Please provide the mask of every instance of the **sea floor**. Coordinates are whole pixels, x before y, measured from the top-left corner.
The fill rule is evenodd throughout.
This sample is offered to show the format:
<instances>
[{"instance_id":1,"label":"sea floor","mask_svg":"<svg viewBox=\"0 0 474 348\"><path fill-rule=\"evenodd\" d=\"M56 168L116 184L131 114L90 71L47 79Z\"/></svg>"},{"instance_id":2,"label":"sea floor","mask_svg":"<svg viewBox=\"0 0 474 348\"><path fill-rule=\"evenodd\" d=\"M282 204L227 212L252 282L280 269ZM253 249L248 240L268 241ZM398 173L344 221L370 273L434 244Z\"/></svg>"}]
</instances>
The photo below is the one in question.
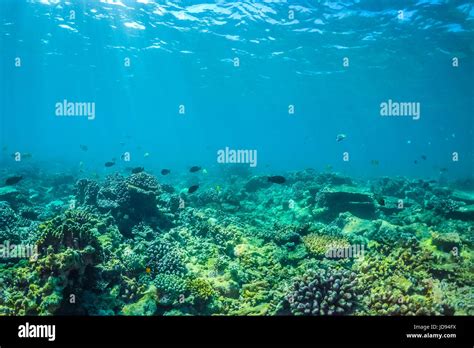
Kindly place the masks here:
<instances>
[{"instance_id":1,"label":"sea floor","mask_svg":"<svg viewBox=\"0 0 474 348\"><path fill-rule=\"evenodd\" d=\"M117 173L98 178L87 177L82 173L53 173L36 168L22 171L19 182L0 187L0 315L410 315L474 315L474 243L474 186L470 179L449 184L433 181L386 177L361 181L333 173L323 173L310 170L287 173L282 180L269 181L267 176L256 176L237 168L216 177L199 170L195 173ZM199 186L189 190L189 176L199 179Z\"/></svg>"}]
</instances>

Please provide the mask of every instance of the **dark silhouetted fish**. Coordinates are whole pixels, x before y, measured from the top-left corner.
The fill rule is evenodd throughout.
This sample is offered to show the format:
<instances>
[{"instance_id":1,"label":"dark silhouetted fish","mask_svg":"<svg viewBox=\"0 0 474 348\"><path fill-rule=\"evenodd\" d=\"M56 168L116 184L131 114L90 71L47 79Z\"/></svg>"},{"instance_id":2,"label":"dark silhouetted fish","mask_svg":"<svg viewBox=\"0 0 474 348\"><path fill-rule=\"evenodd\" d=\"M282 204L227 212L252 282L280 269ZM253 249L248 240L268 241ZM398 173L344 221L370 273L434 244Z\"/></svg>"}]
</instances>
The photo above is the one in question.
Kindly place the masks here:
<instances>
[{"instance_id":1,"label":"dark silhouetted fish","mask_svg":"<svg viewBox=\"0 0 474 348\"><path fill-rule=\"evenodd\" d=\"M373 197L378 203L379 205L384 206L385 206L385 200L381 194L379 193L375 193Z\"/></svg>"},{"instance_id":2,"label":"dark silhouetted fish","mask_svg":"<svg viewBox=\"0 0 474 348\"><path fill-rule=\"evenodd\" d=\"M191 194L195 192L196 192L199 187L199 185L194 185L188 188L188 193Z\"/></svg>"},{"instance_id":3,"label":"dark silhouetted fish","mask_svg":"<svg viewBox=\"0 0 474 348\"><path fill-rule=\"evenodd\" d=\"M197 172L201 170L201 167L197 166L192 166L194 167L191 167L189 171L192 172L192 173Z\"/></svg>"},{"instance_id":4,"label":"dark silhouetted fish","mask_svg":"<svg viewBox=\"0 0 474 348\"><path fill-rule=\"evenodd\" d=\"M80 149L84 151L88 151L88 146L86 145L82 145L81 143L80 148Z\"/></svg>"},{"instance_id":5,"label":"dark silhouetted fish","mask_svg":"<svg viewBox=\"0 0 474 348\"><path fill-rule=\"evenodd\" d=\"M375 166L378 166L379 164L379 160L371 160L371 164Z\"/></svg>"},{"instance_id":6,"label":"dark silhouetted fish","mask_svg":"<svg viewBox=\"0 0 474 348\"><path fill-rule=\"evenodd\" d=\"M137 174L140 173L144 171L144 167L136 167L131 170L131 171L133 174Z\"/></svg>"},{"instance_id":7,"label":"dark silhouetted fish","mask_svg":"<svg viewBox=\"0 0 474 348\"><path fill-rule=\"evenodd\" d=\"M416 160L414 160L414 164L418 164L418 161Z\"/></svg>"},{"instance_id":8,"label":"dark silhouetted fish","mask_svg":"<svg viewBox=\"0 0 474 348\"><path fill-rule=\"evenodd\" d=\"M14 176L7 178L5 181L5 185L13 185L17 184L20 180L22 180L23 177L21 176Z\"/></svg>"},{"instance_id":9,"label":"dark silhouetted fish","mask_svg":"<svg viewBox=\"0 0 474 348\"><path fill-rule=\"evenodd\" d=\"M105 167L111 167L115 165L115 162L112 162L110 161L105 163Z\"/></svg>"},{"instance_id":10,"label":"dark silhouetted fish","mask_svg":"<svg viewBox=\"0 0 474 348\"><path fill-rule=\"evenodd\" d=\"M168 169L162 169L161 172L162 175L166 175L170 174L171 171Z\"/></svg>"},{"instance_id":11,"label":"dark silhouetted fish","mask_svg":"<svg viewBox=\"0 0 474 348\"><path fill-rule=\"evenodd\" d=\"M421 157L423 160L427 160L427 156L425 155L421 155Z\"/></svg>"},{"instance_id":12,"label":"dark silhouetted fish","mask_svg":"<svg viewBox=\"0 0 474 348\"><path fill-rule=\"evenodd\" d=\"M286 182L286 179L282 176L269 176L267 181L278 184L282 184Z\"/></svg>"},{"instance_id":13,"label":"dark silhouetted fish","mask_svg":"<svg viewBox=\"0 0 474 348\"><path fill-rule=\"evenodd\" d=\"M347 137L345 134L338 134L336 137L336 141L339 142L343 140Z\"/></svg>"}]
</instances>

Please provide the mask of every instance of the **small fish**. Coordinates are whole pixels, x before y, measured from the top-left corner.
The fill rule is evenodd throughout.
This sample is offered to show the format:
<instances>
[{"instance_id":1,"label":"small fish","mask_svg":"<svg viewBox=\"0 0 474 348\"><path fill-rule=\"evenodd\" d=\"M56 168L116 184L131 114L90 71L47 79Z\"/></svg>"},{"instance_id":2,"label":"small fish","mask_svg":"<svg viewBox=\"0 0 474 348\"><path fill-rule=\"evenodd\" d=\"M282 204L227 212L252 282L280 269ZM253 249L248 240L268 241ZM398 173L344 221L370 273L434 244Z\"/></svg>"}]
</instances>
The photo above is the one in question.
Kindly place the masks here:
<instances>
[{"instance_id":1,"label":"small fish","mask_svg":"<svg viewBox=\"0 0 474 348\"><path fill-rule=\"evenodd\" d=\"M286 179L282 176L269 176L268 179L268 181L273 183L282 184L286 182Z\"/></svg>"},{"instance_id":2,"label":"small fish","mask_svg":"<svg viewBox=\"0 0 474 348\"><path fill-rule=\"evenodd\" d=\"M134 174L136 174L140 173L144 171L144 167L134 167L136 168L132 168L131 172Z\"/></svg>"},{"instance_id":3,"label":"small fish","mask_svg":"<svg viewBox=\"0 0 474 348\"><path fill-rule=\"evenodd\" d=\"M347 137L345 134L338 134L336 137L336 141L339 142L343 140Z\"/></svg>"},{"instance_id":4,"label":"small fish","mask_svg":"<svg viewBox=\"0 0 474 348\"><path fill-rule=\"evenodd\" d=\"M161 172L162 175L166 175L170 174L171 171L168 169L162 169Z\"/></svg>"},{"instance_id":5,"label":"small fish","mask_svg":"<svg viewBox=\"0 0 474 348\"><path fill-rule=\"evenodd\" d=\"M418 164L418 161L416 160L414 160L414 164Z\"/></svg>"},{"instance_id":6,"label":"small fish","mask_svg":"<svg viewBox=\"0 0 474 348\"><path fill-rule=\"evenodd\" d=\"M196 192L199 187L199 185L194 185L188 188L188 193L191 194L195 192Z\"/></svg>"},{"instance_id":7,"label":"small fish","mask_svg":"<svg viewBox=\"0 0 474 348\"><path fill-rule=\"evenodd\" d=\"M189 171L192 173L197 172L201 170L201 167L197 166L192 166L194 167L191 167Z\"/></svg>"},{"instance_id":8,"label":"small fish","mask_svg":"<svg viewBox=\"0 0 474 348\"><path fill-rule=\"evenodd\" d=\"M123 146L125 145L125 142L120 142L120 145Z\"/></svg>"},{"instance_id":9,"label":"small fish","mask_svg":"<svg viewBox=\"0 0 474 348\"><path fill-rule=\"evenodd\" d=\"M448 168L444 167L442 168L440 168L440 172L443 173L448 171Z\"/></svg>"},{"instance_id":10,"label":"small fish","mask_svg":"<svg viewBox=\"0 0 474 348\"><path fill-rule=\"evenodd\" d=\"M111 167L115 165L115 162L110 161L105 163L105 167Z\"/></svg>"},{"instance_id":11,"label":"small fish","mask_svg":"<svg viewBox=\"0 0 474 348\"><path fill-rule=\"evenodd\" d=\"M375 166L378 166L379 165L379 161L377 160L371 160L371 164Z\"/></svg>"},{"instance_id":12,"label":"small fish","mask_svg":"<svg viewBox=\"0 0 474 348\"><path fill-rule=\"evenodd\" d=\"M202 170L203 174L208 174L208 171L205 169Z\"/></svg>"},{"instance_id":13,"label":"small fish","mask_svg":"<svg viewBox=\"0 0 474 348\"><path fill-rule=\"evenodd\" d=\"M88 151L88 146L86 145L82 145L81 143L80 148L80 149L84 151Z\"/></svg>"},{"instance_id":14,"label":"small fish","mask_svg":"<svg viewBox=\"0 0 474 348\"><path fill-rule=\"evenodd\" d=\"M8 150L8 146L6 145L5 144L2 148L2 152L3 150L4 152Z\"/></svg>"},{"instance_id":15,"label":"small fish","mask_svg":"<svg viewBox=\"0 0 474 348\"><path fill-rule=\"evenodd\" d=\"M7 178L5 181L5 185L9 186L10 185L14 185L18 183L24 177L20 176L14 176Z\"/></svg>"},{"instance_id":16,"label":"small fish","mask_svg":"<svg viewBox=\"0 0 474 348\"><path fill-rule=\"evenodd\" d=\"M146 158L150 156L150 153L146 152L144 155L145 159Z\"/></svg>"},{"instance_id":17,"label":"small fish","mask_svg":"<svg viewBox=\"0 0 474 348\"><path fill-rule=\"evenodd\" d=\"M377 194L374 194L373 198L377 201L379 205L384 206L385 206L385 200L381 194L379 193L375 193Z\"/></svg>"},{"instance_id":18,"label":"small fish","mask_svg":"<svg viewBox=\"0 0 474 348\"><path fill-rule=\"evenodd\" d=\"M219 192L221 191L221 188L218 184L216 187L216 191Z\"/></svg>"},{"instance_id":19,"label":"small fish","mask_svg":"<svg viewBox=\"0 0 474 348\"><path fill-rule=\"evenodd\" d=\"M83 167L84 164L81 160L79 163L79 167Z\"/></svg>"},{"instance_id":20,"label":"small fish","mask_svg":"<svg viewBox=\"0 0 474 348\"><path fill-rule=\"evenodd\" d=\"M423 160L427 160L427 156L425 155L421 155L421 157Z\"/></svg>"},{"instance_id":21,"label":"small fish","mask_svg":"<svg viewBox=\"0 0 474 348\"><path fill-rule=\"evenodd\" d=\"M333 167L333 166L329 164L325 166L325 169L328 171L332 171Z\"/></svg>"}]
</instances>

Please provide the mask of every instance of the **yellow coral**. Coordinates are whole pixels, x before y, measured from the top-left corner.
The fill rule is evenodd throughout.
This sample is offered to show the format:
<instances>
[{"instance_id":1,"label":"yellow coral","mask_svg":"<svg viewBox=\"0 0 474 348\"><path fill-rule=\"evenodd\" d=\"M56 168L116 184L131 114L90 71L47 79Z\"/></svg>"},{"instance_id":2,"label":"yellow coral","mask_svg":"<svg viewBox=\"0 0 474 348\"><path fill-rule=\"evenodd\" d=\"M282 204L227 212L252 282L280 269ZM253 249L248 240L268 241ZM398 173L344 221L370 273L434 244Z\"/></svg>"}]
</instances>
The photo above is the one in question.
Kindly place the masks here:
<instances>
[{"instance_id":1,"label":"yellow coral","mask_svg":"<svg viewBox=\"0 0 474 348\"><path fill-rule=\"evenodd\" d=\"M350 247L349 242L345 239L340 238L332 236L315 234L316 233L312 233L302 237L303 242L308 251L312 254L321 256L326 254L330 249L338 248L346 248Z\"/></svg>"}]
</instances>

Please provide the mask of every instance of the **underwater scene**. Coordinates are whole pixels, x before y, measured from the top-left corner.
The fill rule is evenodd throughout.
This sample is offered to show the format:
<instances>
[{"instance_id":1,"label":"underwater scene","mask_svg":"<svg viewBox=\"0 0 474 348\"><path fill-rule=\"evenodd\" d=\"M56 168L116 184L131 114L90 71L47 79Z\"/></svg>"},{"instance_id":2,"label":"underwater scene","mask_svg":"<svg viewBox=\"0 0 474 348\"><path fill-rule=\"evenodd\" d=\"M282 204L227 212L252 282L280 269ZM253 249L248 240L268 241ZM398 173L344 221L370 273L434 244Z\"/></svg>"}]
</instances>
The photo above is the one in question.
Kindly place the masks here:
<instances>
[{"instance_id":1,"label":"underwater scene","mask_svg":"<svg viewBox=\"0 0 474 348\"><path fill-rule=\"evenodd\" d=\"M453 316L474 315L474 3L460 0L294 0L228 1L154 0L2 0L0 8L0 316L53 316L57 315L104 316Z\"/></svg>"}]
</instances>

